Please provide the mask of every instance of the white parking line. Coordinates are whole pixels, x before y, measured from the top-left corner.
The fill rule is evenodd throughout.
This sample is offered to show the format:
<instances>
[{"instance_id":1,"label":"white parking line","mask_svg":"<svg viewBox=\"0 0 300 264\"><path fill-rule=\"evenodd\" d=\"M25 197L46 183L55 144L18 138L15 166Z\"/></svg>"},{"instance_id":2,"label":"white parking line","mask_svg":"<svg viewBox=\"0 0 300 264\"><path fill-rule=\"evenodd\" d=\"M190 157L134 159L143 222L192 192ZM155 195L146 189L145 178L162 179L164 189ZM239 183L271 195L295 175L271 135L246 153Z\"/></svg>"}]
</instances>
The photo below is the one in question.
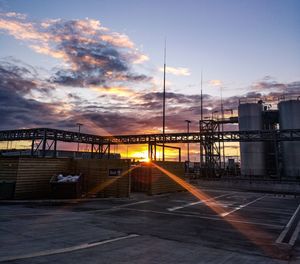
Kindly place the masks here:
<instances>
[{"instance_id":1,"label":"white parking line","mask_svg":"<svg viewBox=\"0 0 300 264\"><path fill-rule=\"evenodd\" d=\"M150 213L166 215L171 215L183 217L192 218L207 219L217 221L224 221L224 219L216 216L207 216L192 214L176 213L164 211L159 211L143 209L126 208L122 208L122 210L136 211L137 212ZM272 224L263 223L259 222L245 221L229 219L226 219L227 222L232 222L248 224L257 225L275 228L279 228L278 229L283 227L282 225Z\"/></svg>"},{"instance_id":2,"label":"white parking line","mask_svg":"<svg viewBox=\"0 0 300 264\"><path fill-rule=\"evenodd\" d=\"M136 202L120 205L117 205L110 208L100 209L93 210L92 212L98 212L113 211L120 208L124 208L134 205L142 204L151 202L154 200L144 200Z\"/></svg>"},{"instance_id":3,"label":"white parking line","mask_svg":"<svg viewBox=\"0 0 300 264\"><path fill-rule=\"evenodd\" d=\"M252 204L266 197L266 195L264 195L252 201L242 205L240 205L232 210L228 212L222 213L221 216L224 217L228 216L228 215L248 206L251 204Z\"/></svg>"},{"instance_id":4,"label":"white parking line","mask_svg":"<svg viewBox=\"0 0 300 264\"><path fill-rule=\"evenodd\" d=\"M190 203L180 206L173 207L169 208L166 209L171 212L174 211L184 208L191 206L200 204L208 202L218 198L228 196L234 194L232 193L227 194L229 193L222 195L214 197L212 197L208 199Z\"/></svg>"},{"instance_id":5,"label":"white parking line","mask_svg":"<svg viewBox=\"0 0 300 264\"><path fill-rule=\"evenodd\" d=\"M121 208L133 205L141 204L146 203L153 201L154 200L142 200L144 201L140 201L132 203L126 204L115 206L115 208Z\"/></svg>"},{"instance_id":6,"label":"white parking line","mask_svg":"<svg viewBox=\"0 0 300 264\"><path fill-rule=\"evenodd\" d=\"M70 214L76 215L79 212L65 211L60 211L58 212L54 211L56 212L34 213L16 214L10 213L12 214L1 214L0 217L20 217L25 216L23 217L34 216L40 216L38 217L47 216L54 216ZM100 212L113 211L119 208L122 208L134 205L142 204L150 202L154 200L142 200L144 201L140 201L126 204L113 206L114 207L100 209L90 210L90 212Z\"/></svg>"},{"instance_id":7,"label":"white parking line","mask_svg":"<svg viewBox=\"0 0 300 264\"><path fill-rule=\"evenodd\" d=\"M45 256L57 254L66 253L84 249L93 247L101 245L118 241L126 239L138 237L140 235L135 234L131 234L131 235L124 236L102 241L90 243L85 243L80 245L63 248L60 249L48 250L41 251L29 254L20 255L18 256L4 257L0 258L0 262L18 260L31 258Z\"/></svg>"},{"instance_id":8,"label":"white parking line","mask_svg":"<svg viewBox=\"0 0 300 264\"><path fill-rule=\"evenodd\" d=\"M290 238L289 244L293 246L295 243L298 237L298 235L300 231L300 221L299 221L295 230L292 235L291 240Z\"/></svg>"},{"instance_id":9,"label":"white parking line","mask_svg":"<svg viewBox=\"0 0 300 264\"><path fill-rule=\"evenodd\" d=\"M276 241L276 243L282 243L282 242L289 231L294 220L295 220L296 216L300 209L300 203L299 205L290 219L288 223L285 227L284 229L279 236ZM292 245L294 244L300 229L300 220L289 242L290 245Z\"/></svg>"}]
</instances>

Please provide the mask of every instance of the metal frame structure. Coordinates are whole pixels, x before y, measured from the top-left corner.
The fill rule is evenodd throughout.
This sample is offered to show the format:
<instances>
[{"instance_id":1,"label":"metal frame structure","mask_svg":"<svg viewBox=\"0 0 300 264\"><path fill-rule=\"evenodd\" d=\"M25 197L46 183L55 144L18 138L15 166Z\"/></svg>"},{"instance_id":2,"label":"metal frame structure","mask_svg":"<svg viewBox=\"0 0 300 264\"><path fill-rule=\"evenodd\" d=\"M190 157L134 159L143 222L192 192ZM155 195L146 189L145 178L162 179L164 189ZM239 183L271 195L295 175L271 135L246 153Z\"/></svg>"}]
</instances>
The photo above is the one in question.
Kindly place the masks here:
<instances>
[{"instance_id":1,"label":"metal frame structure","mask_svg":"<svg viewBox=\"0 0 300 264\"><path fill-rule=\"evenodd\" d=\"M2 130L0 132L0 141L40 140L53 140L65 142L81 143L98 145L129 144L138 144L159 143L163 142L163 134L148 134L126 135L104 136L100 136L89 134L75 132L48 128L32 128L34 129ZM205 136L210 136L213 141L236 142L248 142L271 141L277 140L278 141L300 141L300 129L288 129L284 130L263 130L241 131L205 132L175 133L165 133L166 143L199 143L203 142Z\"/></svg>"},{"instance_id":2,"label":"metal frame structure","mask_svg":"<svg viewBox=\"0 0 300 264\"><path fill-rule=\"evenodd\" d=\"M0 141L19 141L23 140L32 142L31 147L31 156L35 156L40 148L42 151L42 156L45 158L47 151L53 150L53 157L56 157L57 143L58 142L85 143L91 145L91 152L93 158L94 153L98 153L101 158L107 153L109 158L110 150L110 143L103 143L103 137L89 134L68 131L48 128L36 128L32 129L8 130L0 131Z\"/></svg>"},{"instance_id":3,"label":"metal frame structure","mask_svg":"<svg viewBox=\"0 0 300 264\"><path fill-rule=\"evenodd\" d=\"M32 141L31 153L34 155L38 149L42 149L42 156L46 156L46 152L52 148L56 154L57 146L57 142L69 142L90 144L92 153L99 153L102 157L106 152L109 158L110 149L111 145L126 144L148 144L149 148L160 143L167 143L171 144L182 143L199 143L207 146L208 150L207 155L212 152L210 148L212 148L211 144L215 144L219 142L259 142L263 141L274 142L275 146L278 146L278 143L282 141L300 141L300 129L286 130L269 130L247 131L218 131L208 130L199 132L185 133L166 133L163 137L163 134L120 135L112 136L101 136L62 130L47 128L36 128L32 129L6 130L0 132L0 141L19 141L24 140Z\"/></svg>"},{"instance_id":4,"label":"metal frame structure","mask_svg":"<svg viewBox=\"0 0 300 264\"><path fill-rule=\"evenodd\" d=\"M172 146L163 144L149 143L148 146L148 156L150 160L154 160L155 162L157 159L157 147L167 148L171 149L175 149L178 150L178 161L181 162L181 148L179 147Z\"/></svg>"},{"instance_id":5,"label":"metal frame structure","mask_svg":"<svg viewBox=\"0 0 300 264\"><path fill-rule=\"evenodd\" d=\"M214 133L219 132L220 132L220 122L219 122L215 120L199 120L199 125L201 133L203 136L202 140L201 140L204 151L204 160L205 162L201 166L206 168L206 173L210 175L215 173L216 169L220 169L221 167L221 147L220 142L222 141L215 141L213 138ZM203 155L203 153L200 154Z\"/></svg>"}]
</instances>

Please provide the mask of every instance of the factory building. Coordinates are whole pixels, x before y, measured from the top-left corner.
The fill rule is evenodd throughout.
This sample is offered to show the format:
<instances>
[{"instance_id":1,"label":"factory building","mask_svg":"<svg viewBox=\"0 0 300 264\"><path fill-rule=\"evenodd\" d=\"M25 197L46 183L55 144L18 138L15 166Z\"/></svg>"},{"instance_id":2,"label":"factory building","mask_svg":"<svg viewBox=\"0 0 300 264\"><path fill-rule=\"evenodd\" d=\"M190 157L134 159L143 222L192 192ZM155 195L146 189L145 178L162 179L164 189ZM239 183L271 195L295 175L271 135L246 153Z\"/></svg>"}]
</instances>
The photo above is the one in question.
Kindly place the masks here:
<instances>
[{"instance_id":1,"label":"factory building","mask_svg":"<svg viewBox=\"0 0 300 264\"><path fill-rule=\"evenodd\" d=\"M241 168L241 174L244 176L276 176L280 175L287 178L296 178L300 177L300 142L278 140L274 137L274 141L246 142L240 142ZM293 97L286 98L282 97L279 101L275 110L261 100L257 99L246 99L239 102L238 113L239 131L261 131L272 130L276 131L280 130L284 131L284 134L288 134L290 129L300 129L300 102L299 97Z\"/></svg>"}]
</instances>

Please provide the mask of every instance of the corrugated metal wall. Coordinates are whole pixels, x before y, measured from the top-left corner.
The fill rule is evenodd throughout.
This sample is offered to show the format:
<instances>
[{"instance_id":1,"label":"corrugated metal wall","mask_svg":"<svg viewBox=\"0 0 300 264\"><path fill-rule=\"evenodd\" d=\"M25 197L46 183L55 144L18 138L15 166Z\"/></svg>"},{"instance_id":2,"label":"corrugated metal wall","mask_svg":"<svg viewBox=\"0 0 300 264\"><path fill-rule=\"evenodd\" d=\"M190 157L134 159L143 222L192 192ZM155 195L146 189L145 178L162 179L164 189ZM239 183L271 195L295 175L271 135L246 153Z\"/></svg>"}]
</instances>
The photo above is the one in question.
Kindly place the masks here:
<instances>
[{"instance_id":1,"label":"corrugated metal wall","mask_svg":"<svg viewBox=\"0 0 300 264\"><path fill-rule=\"evenodd\" d=\"M84 190L89 196L106 197L129 197L131 190L131 173L133 182L132 187L134 191L142 191L152 195L183 190L183 188L166 175L152 165L149 164L131 171L131 164L129 160L108 160L86 159L52 158L0 158L0 180L16 180L15 199L50 198L50 179L54 174L63 173L82 173L84 176ZM174 162L157 162L155 163L173 173L177 176L183 178L184 174L184 163Z\"/></svg>"},{"instance_id":2,"label":"corrugated metal wall","mask_svg":"<svg viewBox=\"0 0 300 264\"><path fill-rule=\"evenodd\" d=\"M132 184L131 184L133 192L145 192L151 195L172 192L181 191L185 189L183 188L167 175L162 172L151 163L145 163L138 167L132 171ZM185 171L184 168L184 163L178 162L154 162L159 166L165 169L179 177L183 179Z\"/></svg>"},{"instance_id":3,"label":"corrugated metal wall","mask_svg":"<svg viewBox=\"0 0 300 264\"><path fill-rule=\"evenodd\" d=\"M19 160L19 158L1 158L0 161L0 180L3 181L16 181L17 179L17 175Z\"/></svg>"},{"instance_id":4,"label":"corrugated metal wall","mask_svg":"<svg viewBox=\"0 0 300 264\"><path fill-rule=\"evenodd\" d=\"M151 195L171 192L182 191L185 189L168 176L159 170L158 168L152 167L151 187L150 192ZM157 165L176 175L177 177L182 178L184 177L185 170L184 165L184 163L180 162L170 162L167 161L163 162L155 162Z\"/></svg>"},{"instance_id":5,"label":"corrugated metal wall","mask_svg":"<svg viewBox=\"0 0 300 264\"><path fill-rule=\"evenodd\" d=\"M152 168L149 166L140 166L142 167L137 167L132 170L131 177L131 191L134 192L142 192L149 193L151 188L151 176Z\"/></svg>"},{"instance_id":6,"label":"corrugated metal wall","mask_svg":"<svg viewBox=\"0 0 300 264\"><path fill-rule=\"evenodd\" d=\"M85 176L85 190L90 196L105 197L128 197L130 194L130 160L107 160L85 159L81 160L75 160L74 164L76 173L83 173ZM119 170L121 175L113 175L109 176L110 171L115 171Z\"/></svg>"},{"instance_id":7,"label":"corrugated metal wall","mask_svg":"<svg viewBox=\"0 0 300 264\"><path fill-rule=\"evenodd\" d=\"M49 182L52 176L55 174L68 172L71 164L71 159L39 158L20 158L19 162L15 195L15 199L23 199L46 198L50 198L50 184Z\"/></svg>"}]
</instances>

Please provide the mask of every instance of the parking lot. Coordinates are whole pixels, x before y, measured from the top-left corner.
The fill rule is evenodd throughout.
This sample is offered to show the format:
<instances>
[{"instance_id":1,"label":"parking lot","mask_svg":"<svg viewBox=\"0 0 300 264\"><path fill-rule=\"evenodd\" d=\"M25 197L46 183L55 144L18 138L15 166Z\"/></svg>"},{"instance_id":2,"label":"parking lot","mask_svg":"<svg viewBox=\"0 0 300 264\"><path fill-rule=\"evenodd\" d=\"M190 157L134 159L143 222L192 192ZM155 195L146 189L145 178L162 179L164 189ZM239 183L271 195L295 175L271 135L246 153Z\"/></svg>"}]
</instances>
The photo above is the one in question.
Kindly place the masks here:
<instances>
[{"instance_id":1,"label":"parking lot","mask_svg":"<svg viewBox=\"0 0 300 264\"><path fill-rule=\"evenodd\" d=\"M200 200L185 191L166 195L148 196L141 194L133 194L130 199L100 199L85 201L44 201L0 202L0 239L1 243L0 252L0 263L187 263L300 263L300 242L297 236L300 227L299 222L300 215L299 211L300 197L275 194L220 190L200 189L208 198Z\"/></svg>"}]
</instances>

